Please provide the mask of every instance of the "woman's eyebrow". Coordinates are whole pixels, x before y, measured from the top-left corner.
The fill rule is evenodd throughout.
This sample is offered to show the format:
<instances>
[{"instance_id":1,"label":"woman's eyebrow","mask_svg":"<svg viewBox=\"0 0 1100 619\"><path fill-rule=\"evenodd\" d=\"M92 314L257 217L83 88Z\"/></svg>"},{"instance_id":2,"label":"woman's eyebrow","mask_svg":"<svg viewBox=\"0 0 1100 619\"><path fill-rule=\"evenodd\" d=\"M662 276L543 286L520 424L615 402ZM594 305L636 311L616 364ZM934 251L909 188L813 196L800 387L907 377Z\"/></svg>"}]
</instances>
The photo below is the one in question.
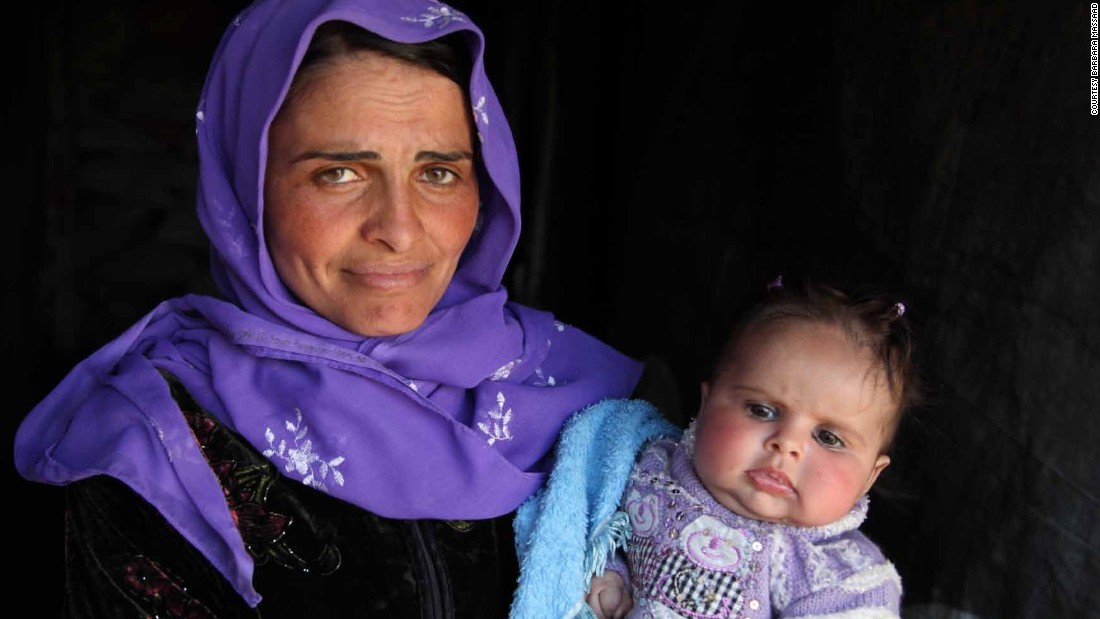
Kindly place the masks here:
<instances>
[{"instance_id":1,"label":"woman's eyebrow","mask_svg":"<svg viewBox=\"0 0 1100 619\"><path fill-rule=\"evenodd\" d=\"M298 162L311 159L322 159L330 161L339 161L381 160L381 156L377 151L308 151L295 158L293 162ZM469 151L457 150L459 151L419 151L413 160L418 162L425 161L444 161L449 162L473 159L473 153Z\"/></svg>"},{"instance_id":2,"label":"woman's eyebrow","mask_svg":"<svg viewBox=\"0 0 1100 619\"><path fill-rule=\"evenodd\" d=\"M425 161L441 161L452 162L462 160L473 160L473 153L469 151L458 150L456 151L419 151L413 160L418 162Z\"/></svg>"},{"instance_id":3,"label":"woman's eyebrow","mask_svg":"<svg viewBox=\"0 0 1100 619\"><path fill-rule=\"evenodd\" d=\"M294 163L310 159L321 159L340 162L344 161L377 160L381 159L381 155L377 151L367 151L352 151L344 152L338 151L334 152L324 151L308 151L300 155L293 159Z\"/></svg>"}]
</instances>

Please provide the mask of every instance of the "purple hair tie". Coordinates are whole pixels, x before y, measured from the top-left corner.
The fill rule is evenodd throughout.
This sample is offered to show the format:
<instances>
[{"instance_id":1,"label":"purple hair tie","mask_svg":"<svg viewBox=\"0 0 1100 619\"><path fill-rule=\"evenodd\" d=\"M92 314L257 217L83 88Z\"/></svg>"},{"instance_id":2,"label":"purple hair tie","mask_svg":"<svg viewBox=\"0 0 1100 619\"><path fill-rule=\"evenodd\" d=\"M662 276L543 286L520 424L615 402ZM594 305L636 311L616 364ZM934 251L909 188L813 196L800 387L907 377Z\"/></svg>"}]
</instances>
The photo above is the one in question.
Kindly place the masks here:
<instances>
[{"instance_id":1,"label":"purple hair tie","mask_svg":"<svg viewBox=\"0 0 1100 619\"><path fill-rule=\"evenodd\" d=\"M767 284L767 290L770 291L774 289L783 287L782 276L783 275L779 275L773 280Z\"/></svg>"}]
</instances>

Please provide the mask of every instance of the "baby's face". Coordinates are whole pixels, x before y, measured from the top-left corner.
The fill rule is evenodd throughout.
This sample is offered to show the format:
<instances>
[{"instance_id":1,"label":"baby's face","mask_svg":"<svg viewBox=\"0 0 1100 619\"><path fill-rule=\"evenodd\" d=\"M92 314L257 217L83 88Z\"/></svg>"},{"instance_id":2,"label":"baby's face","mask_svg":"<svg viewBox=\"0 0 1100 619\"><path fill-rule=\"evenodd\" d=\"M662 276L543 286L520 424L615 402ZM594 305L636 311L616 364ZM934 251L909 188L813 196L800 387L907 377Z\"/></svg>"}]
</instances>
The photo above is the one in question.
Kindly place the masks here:
<instances>
[{"instance_id":1,"label":"baby's face","mask_svg":"<svg viewBox=\"0 0 1100 619\"><path fill-rule=\"evenodd\" d=\"M743 337L732 360L712 384L703 383L694 454L694 466L702 483L721 505L744 517L799 526L820 526L841 519L867 491L890 459L881 452L897 406L869 350L856 346L838 326L802 321L790 321L757 328Z\"/></svg>"}]
</instances>

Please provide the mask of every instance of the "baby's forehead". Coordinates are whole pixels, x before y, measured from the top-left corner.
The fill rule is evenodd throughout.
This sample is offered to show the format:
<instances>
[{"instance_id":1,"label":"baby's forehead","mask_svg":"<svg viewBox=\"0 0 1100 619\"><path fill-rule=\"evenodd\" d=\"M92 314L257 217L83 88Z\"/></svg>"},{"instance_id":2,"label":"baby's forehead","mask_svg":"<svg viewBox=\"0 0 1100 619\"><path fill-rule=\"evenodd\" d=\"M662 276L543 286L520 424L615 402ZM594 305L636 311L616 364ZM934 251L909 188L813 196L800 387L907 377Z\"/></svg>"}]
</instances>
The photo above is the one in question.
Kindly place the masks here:
<instances>
[{"instance_id":1,"label":"baby's forehead","mask_svg":"<svg viewBox=\"0 0 1100 619\"><path fill-rule=\"evenodd\" d=\"M794 355L805 354L817 343L823 340L828 340L830 348L847 353L855 357L864 357L870 354L869 348L861 344L859 334L842 324L832 320L817 318L782 316L748 324L738 331L727 344L724 352L725 362L750 360L764 350L780 347L782 352Z\"/></svg>"},{"instance_id":2,"label":"baby's forehead","mask_svg":"<svg viewBox=\"0 0 1100 619\"><path fill-rule=\"evenodd\" d=\"M887 377L886 369L873 350L842 326L828 321L789 318L755 325L741 333L730 348L711 379L712 385L771 391L770 395L778 396L806 389L805 383L812 383L812 392L829 394L841 410L863 410L870 401L882 417L876 424L891 427L896 423L900 405Z\"/></svg>"},{"instance_id":3,"label":"baby's forehead","mask_svg":"<svg viewBox=\"0 0 1100 619\"><path fill-rule=\"evenodd\" d=\"M830 347L858 359L865 360L872 371L885 371L882 360L877 357L873 344L857 326L835 319L824 317L778 316L745 325L729 339L723 351L720 367L756 354L781 342L784 349L792 354L805 354L810 343L826 339L830 341ZM800 349L799 344L808 344Z\"/></svg>"}]
</instances>

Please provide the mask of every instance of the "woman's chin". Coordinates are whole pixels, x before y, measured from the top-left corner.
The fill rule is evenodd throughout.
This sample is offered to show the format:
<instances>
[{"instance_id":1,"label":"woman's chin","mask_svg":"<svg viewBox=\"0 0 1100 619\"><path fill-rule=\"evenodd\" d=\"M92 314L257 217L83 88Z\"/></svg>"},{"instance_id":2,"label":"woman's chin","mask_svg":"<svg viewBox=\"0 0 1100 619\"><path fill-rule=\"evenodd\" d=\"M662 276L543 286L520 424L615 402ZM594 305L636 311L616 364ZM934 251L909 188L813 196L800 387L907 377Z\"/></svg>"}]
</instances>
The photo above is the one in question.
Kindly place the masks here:
<instances>
[{"instance_id":1,"label":"woman's chin","mask_svg":"<svg viewBox=\"0 0 1100 619\"><path fill-rule=\"evenodd\" d=\"M400 335L415 330L421 326L427 317L427 312L399 304L394 306L373 307L356 313L338 322L344 328L352 332L365 337L383 337Z\"/></svg>"}]
</instances>

